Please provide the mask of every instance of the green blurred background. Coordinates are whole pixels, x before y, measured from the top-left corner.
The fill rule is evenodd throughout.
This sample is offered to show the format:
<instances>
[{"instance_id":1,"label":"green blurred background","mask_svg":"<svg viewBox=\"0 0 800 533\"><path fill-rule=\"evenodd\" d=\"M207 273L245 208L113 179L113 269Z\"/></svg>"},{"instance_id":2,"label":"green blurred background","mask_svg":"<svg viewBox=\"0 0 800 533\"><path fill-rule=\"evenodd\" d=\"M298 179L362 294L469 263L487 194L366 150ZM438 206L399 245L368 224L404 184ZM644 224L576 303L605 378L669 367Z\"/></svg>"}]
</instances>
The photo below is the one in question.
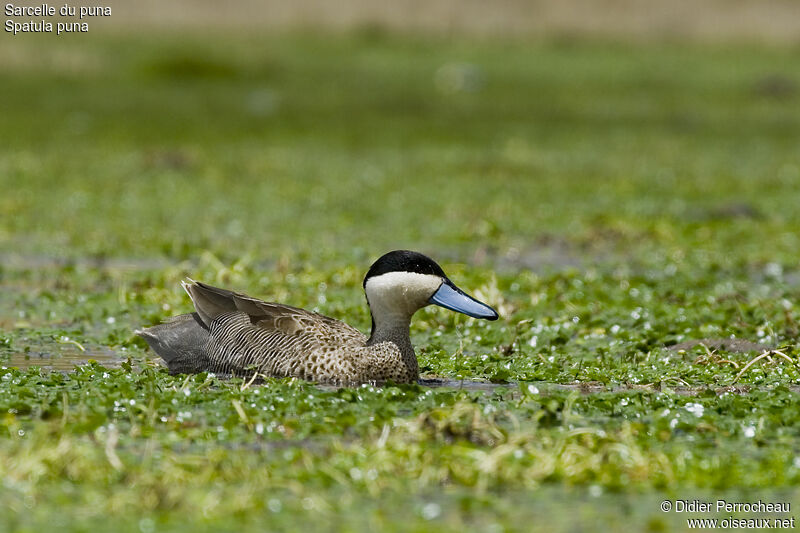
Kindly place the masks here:
<instances>
[{"instance_id":1,"label":"green blurred background","mask_svg":"<svg viewBox=\"0 0 800 533\"><path fill-rule=\"evenodd\" d=\"M763 261L792 256L797 248L798 122L798 26L794 2L606 3L510 1L491 6L477 3L315 4L197 3L119 2L110 18L92 18L88 35L4 34L0 57L2 122L0 126L1 242L4 255L51 256L191 257L206 249L228 260L250 252L260 259L312 256L365 262L389 248L413 247L456 260L487 260L514 268L574 264L591 248L590 261L642 250L660 257L697 250Z\"/></svg>"}]
</instances>

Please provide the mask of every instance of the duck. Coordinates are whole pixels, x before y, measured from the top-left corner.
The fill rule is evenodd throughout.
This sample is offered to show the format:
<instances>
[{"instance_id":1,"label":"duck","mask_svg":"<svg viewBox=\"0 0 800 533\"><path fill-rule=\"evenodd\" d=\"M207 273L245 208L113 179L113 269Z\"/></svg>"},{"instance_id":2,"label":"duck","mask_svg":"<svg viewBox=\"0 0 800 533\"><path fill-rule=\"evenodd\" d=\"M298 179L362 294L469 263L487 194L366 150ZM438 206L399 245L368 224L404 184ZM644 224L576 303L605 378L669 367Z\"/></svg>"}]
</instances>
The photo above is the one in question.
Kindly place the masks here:
<instances>
[{"instance_id":1,"label":"duck","mask_svg":"<svg viewBox=\"0 0 800 533\"><path fill-rule=\"evenodd\" d=\"M410 336L411 317L420 309L432 304L478 319L497 320L499 315L492 307L470 296L455 285L436 262L422 253L406 250L396 250L384 254L371 265L362 283L372 320L370 336L343 322L318 313L284 304L269 302L193 280L182 281L182 286L192 301L194 312L171 317L160 324L135 331L166 364L171 374L187 374L203 372L234 376L292 377L322 383L355 383L376 382L413 383L419 379L419 366Z\"/></svg>"}]
</instances>

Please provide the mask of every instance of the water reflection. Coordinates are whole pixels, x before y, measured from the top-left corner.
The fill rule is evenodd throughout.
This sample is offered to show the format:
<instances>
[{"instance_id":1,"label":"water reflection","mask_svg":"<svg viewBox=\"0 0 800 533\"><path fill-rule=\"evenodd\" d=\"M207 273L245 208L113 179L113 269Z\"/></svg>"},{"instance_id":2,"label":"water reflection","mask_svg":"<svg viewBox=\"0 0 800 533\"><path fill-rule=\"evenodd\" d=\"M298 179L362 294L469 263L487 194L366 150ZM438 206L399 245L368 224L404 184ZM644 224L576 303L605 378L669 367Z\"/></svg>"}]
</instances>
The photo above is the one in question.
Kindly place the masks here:
<instances>
[{"instance_id":1,"label":"water reflection","mask_svg":"<svg viewBox=\"0 0 800 533\"><path fill-rule=\"evenodd\" d=\"M75 366L86 364L90 360L94 360L108 368L117 368L128 359L128 355L116 353L108 347L98 346L83 346L83 350L72 344L54 344L46 346L36 347L40 349L26 352L14 352L7 356L0 355L0 366L15 367L24 370L34 366L53 371L72 371Z\"/></svg>"}]
</instances>

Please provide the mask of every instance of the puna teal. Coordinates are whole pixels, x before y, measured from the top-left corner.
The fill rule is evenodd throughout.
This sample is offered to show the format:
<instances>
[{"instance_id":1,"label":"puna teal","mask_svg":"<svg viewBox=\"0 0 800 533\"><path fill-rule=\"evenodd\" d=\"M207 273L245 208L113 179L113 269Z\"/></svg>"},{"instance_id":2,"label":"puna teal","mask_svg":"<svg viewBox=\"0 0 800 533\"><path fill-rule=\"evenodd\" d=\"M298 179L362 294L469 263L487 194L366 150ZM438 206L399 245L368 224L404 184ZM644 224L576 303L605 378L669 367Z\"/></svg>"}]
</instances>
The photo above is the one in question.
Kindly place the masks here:
<instances>
[{"instance_id":1,"label":"puna teal","mask_svg":"<svg viewBox=\"0 0 800 533\"><path fill-rule=\"evenodd\" d=\"M162 324L136 331L163 358L172 373L190 373L206 371L235 375L251 375L255 372L274 377L296 377L321 382L350 383L374 381L412 382L418 380L418 364L409 334L410 320L416 311L432 303L476 318L495 320L499 317L494 309L464 293L449 280L439 265L425 255L413 251L399 250L385 254L374 263L366 274L363 284L372 318L371 333L369 337L347 324L320 314L283 304L267 302L191 280L181 283L194 304L195 312L170 318Z\"/></svg>"}]
</instances>

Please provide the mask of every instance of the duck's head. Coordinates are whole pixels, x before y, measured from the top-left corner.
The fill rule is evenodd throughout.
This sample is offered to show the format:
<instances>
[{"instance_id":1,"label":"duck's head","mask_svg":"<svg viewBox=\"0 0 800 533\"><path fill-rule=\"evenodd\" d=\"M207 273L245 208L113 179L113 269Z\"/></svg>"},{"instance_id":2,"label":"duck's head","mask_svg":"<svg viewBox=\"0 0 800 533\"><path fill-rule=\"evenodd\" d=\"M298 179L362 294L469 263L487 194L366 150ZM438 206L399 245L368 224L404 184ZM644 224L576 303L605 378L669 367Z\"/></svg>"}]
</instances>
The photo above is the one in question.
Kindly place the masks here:
<instances>
[{"instance_id":1,"label":"duck's head","mask_svg":"<svg viewBox=\"0 0 800 533\"><path fill-rule=\"evenodd\" d=\"M370 268L366 275L363 285L373 318L373 331L376 322L380 325L407 325L412 315L418 310L428 305L433 304L477 318L495 321L499 316L494 309L468 295L456 286L446 275L440 266L430 258L420 253L406 250L396 250L388 253L379 258Z\"/></svg>"}]
</instances>

